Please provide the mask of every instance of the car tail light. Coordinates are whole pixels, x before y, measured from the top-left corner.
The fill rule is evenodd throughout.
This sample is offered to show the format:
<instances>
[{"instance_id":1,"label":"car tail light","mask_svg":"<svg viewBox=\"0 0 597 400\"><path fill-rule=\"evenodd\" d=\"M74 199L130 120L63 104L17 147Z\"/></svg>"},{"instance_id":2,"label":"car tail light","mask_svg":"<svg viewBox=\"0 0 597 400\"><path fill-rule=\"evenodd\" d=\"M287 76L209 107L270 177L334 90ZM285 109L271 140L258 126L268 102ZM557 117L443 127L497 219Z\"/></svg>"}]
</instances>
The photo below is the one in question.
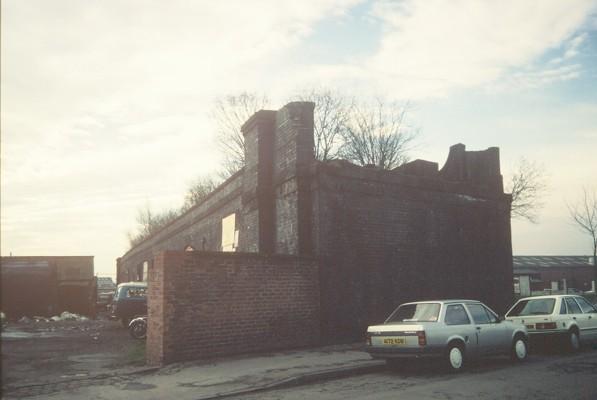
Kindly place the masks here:
<instances>
[{"instance_id":1,"label":"car tail light","mask_svg":"<svg viewBox=\"0 0 597 400\"><path fill-rule=\"evenodd\" d=\"M416 333L418 338L418 342L419 346L426 346L427 342L426 340L426 336L424 331L417 331Z\"/></svg>"},{"instance_id":2,"label":"car tail light","mask_svg":"<svg viewBox=\"0 0 597 400\"><path fill-rule=\"evenodd\" d=\"M536 328L537 330L542 329L556 329L557 326L555 322L551 322L547 323L536 323Z\"/></svg>"}]
</instances>

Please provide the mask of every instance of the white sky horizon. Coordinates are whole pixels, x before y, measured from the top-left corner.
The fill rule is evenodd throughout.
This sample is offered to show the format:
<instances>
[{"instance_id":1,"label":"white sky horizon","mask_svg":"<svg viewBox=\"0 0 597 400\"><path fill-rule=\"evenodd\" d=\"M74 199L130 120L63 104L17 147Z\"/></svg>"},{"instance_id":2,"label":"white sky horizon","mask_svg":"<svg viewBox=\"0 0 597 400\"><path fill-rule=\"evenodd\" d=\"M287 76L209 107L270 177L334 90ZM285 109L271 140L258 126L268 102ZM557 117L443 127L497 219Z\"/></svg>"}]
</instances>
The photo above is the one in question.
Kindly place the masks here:
<instances>
[{"instance_id":1,"label":"white sky horizon","mask_svg":"<svg viewBox=\"0 0 597 400\"><path fill-rule=\"evenodd\" d=\"M298 92L319 86L364 99L376 96L413 104L409 122L421 130L418 146L410 156L444 164L450 145L463 142L469 151L499 146L505 184L521 156L545 167L549 182L538 224L512 220L514 255L590 255L590 239L571 222L566 205L578 201L583 189L597 189L597 1L454 1L416 0L394 1L325 0L300 2L265 0L252 2L124 1L82 2L72 1L6 0L2 2L1 47L1 255L94 255L96 274L115 276L115 259L128 251L127 231L134 229L137 210L148 203L155 211L181 206L187 186L197 177L217 171L221 158L216 148L214 123L208 116L216 98L245 91L268 95L272 101L270 109L277 109Z\"/></svg>"}]
</instances>

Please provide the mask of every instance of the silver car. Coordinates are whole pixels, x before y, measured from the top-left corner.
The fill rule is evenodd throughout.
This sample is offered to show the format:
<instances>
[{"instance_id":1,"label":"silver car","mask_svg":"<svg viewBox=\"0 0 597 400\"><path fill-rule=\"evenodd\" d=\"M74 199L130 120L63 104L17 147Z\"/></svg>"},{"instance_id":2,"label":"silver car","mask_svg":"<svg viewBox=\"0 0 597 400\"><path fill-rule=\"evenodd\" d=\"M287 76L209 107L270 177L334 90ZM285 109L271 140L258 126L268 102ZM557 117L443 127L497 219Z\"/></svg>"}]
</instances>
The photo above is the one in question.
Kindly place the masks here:
<instances>
[{"instance_id":1,"label":"silver car","mask_svg":"<svg viewBox=\"0 0 597 400\"><path fill-rule=\"evenodd\" d=\"M407 303L400 305L387 319L383 324L368 327L366 351L374 358L386 359L390 363L405 358L442 357L450 369L457 371L463 368L467 359L500 354L507 354L517 361L524 361L528 354L528 334L525 326L502 320L488 307L479 301L471 300L441 300Z\"/></svg>"}]
</instances>

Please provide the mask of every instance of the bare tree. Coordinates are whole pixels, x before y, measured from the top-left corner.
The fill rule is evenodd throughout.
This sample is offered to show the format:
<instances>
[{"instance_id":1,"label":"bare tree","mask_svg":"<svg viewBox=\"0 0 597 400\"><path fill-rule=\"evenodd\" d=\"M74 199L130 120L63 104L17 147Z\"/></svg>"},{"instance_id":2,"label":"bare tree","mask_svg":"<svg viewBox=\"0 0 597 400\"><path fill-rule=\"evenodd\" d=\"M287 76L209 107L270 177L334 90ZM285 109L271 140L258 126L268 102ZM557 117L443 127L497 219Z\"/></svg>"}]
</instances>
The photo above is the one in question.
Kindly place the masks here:
<instances>
[{"instance_id":1,"label":"bare tree","mask_svg":"<svg viewBox=\"0 0 597 400\"><path fill-rule=\"evenodd\" d=\"M541 199L547 188L545 170L535 162L522 158L518 162L516 170L512 175L507 190L512 194L511 214L513 218L525 219L533 223L538 223L538 212L544 205Z\"/></svg>"},{"instance_id":2,"label":"bare tree","mask_svg":"<svg viewBox=\"0 0 597 400\"><path fill-rule=\"evenodd\" d=\"M200 203L212 192L219 186L220 182L216 179L210 176L204 176L202 177L198 177L189 187L185 196L185 201L181 209L183 212L186 211L195 205Z\"/></svg>"},{"instance_id":3,"label":"bare tree","mask_svg":"<svg viewBox=\"0 0 597 400\"><path fill-rule=\"evenodd\" d=\"M314 150L316 158L323 161L341 157L361 165L373 164L385 169L392 169L408 161L408 152L412 147L412 142L418 136L418 131L407 126L405 122L408 106L395 103L388 104L378 99L373 106L365 104L354 105L353 100L328 89L320 89L296 97L300 100L315 102L314 119ZM236 96L229 96L216 101L214 116L217 126L218 142L225 157L223 178L228 177L244 166L244 138L240 128L251 115L268 104L268 99L244 92Z\"/></svg>"},{"instance_id":4,"label":"bare tree","mask_svg":"<svg viewBox=\"0 0 597 400\"><path fill-rule=\"evenodd\" d=\"M224 160L222 177L227 178L243 168L245 161L244 137L240 129L243 124L256 112L266 107L269 103L269 99L265 96L261 96L251 93L244 92L238 95L230 95L216 100L214 109L212 115L215 121L217 128L217 136L218 144L224 156Z\"/></svg>"},{"instance_id":5,"label":"bare tree","mask_svg":"<svg viewBox=\"0 0 597 400\"><path fill-rule=\"evenodd\" d=\"M568 205L569 212L572 219L579 228L590 236L592 241L593 263L595 270L595 280L597 283L597 195L595 191L590 192L585 188L581 199L575 205Z\"/></svg>"},{"instance_id":6,"label":"bare tree","mask_svg":"<svg viewBox=\"0 0 597 400\"><path fill-rule=\"evenodd\" d=\"M342 157L361 165L374 165L384 169L392 169L409 161L408 153L412 148L413 141L418 135L418 131L407 126L406 119L409 104L401 105L394 103L388 104L378 98L373 105L363 103L354 106L347 127L343 132L343 144L340 150Z\"/></svg>"},{"instance_id":7,"label":"bare tree","mask_svg":"<svg viewBox=\"0 0 597 400\"><path fill-rule=\"evenodd\" d=\"M148 238L160 229L181 215L181 211L174 209L164 211L157 213L152 212L150 206L146 205L145 207L138 209L137 218L136 216L137 227L136 232L129 232L128 235L130 246L133 247Z\"/></svg>"},{"instance_id":8,"label":"bare tree","mask_svg":"<svg viewBox=\"0 0 597 400\"><path fill-rule=\"evenodd\" d=\"M200 203L212 192L218 187L219 182L216 178L209 176L204 176L196 179L189 187L185 195L185 200L183 206L179 209L170 209L159 212L153 212L148 204L143 207L138 209L136 219L137 226L135 232L128 232L129 245L133 247L144 241L166 225L187 211L195 205Z\"/></svg>"},{"instance_id":9,"label":"bare tree","mask_svg":"<svg viewBox=\"0 0 597 400\"><path fill-rule=\"evenodd\" d=\"M343 132L346 128L353 102L354 101L338 93L325 88L320 90L313 90L296 98L301 101L310 101L315 104L314 115L314 146L315 158L321 161L325 161L337 158L342 139Z\"/></svg>"}]
</instances>

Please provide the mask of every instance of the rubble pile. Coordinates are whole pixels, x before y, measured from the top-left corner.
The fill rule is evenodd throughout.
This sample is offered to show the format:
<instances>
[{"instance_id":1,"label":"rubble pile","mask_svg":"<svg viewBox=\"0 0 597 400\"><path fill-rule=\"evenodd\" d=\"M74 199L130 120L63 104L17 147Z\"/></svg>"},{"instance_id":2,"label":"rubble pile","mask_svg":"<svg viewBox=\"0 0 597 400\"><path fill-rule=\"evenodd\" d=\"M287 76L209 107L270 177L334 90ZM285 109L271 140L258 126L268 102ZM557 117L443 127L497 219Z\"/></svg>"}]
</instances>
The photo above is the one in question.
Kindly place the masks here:
<instances>
[{"instance_id":1,"label":"rubble pile","mask_svg":"<svg viewBox=\"0 0 597 400\"><path fill-rule=\"evenodd\" d=\"M66 311L63 311L60 315L56 315L49 318L41 316L34 316L30 318L26 316L21 317L17 322L20 323L28 324L32 322L47 322L70 321L88 321L89 319L88 317ZM4 322L6 316L2 315L2 321Z\"/></svg>"}]
</instances>

